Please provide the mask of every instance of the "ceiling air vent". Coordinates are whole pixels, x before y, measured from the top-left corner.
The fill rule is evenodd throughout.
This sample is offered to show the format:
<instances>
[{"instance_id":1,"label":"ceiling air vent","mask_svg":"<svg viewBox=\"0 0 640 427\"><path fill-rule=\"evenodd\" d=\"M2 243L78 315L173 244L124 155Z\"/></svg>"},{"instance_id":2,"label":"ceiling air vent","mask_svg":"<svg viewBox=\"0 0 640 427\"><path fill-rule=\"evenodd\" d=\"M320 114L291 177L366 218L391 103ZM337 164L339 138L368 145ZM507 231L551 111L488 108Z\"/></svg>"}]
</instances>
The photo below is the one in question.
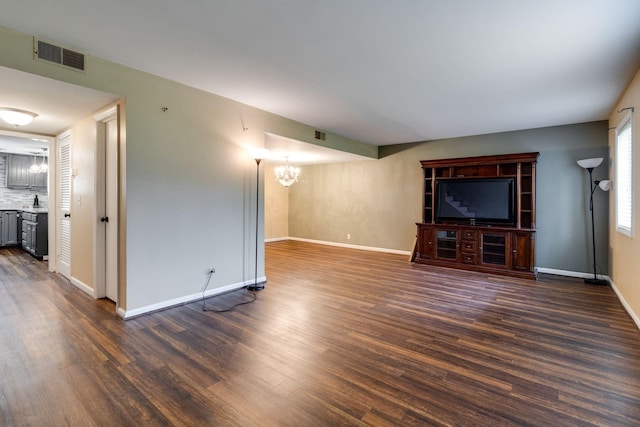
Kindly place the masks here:
<instances>
[{"instance_id":1,"label":"ceiling air vent","mask_svg":"<svg viewBox=\"0 0 640 427\"><path fill-rule=\"evenodd\" d=\"M54 63L80 71L85 71L85 55L81 53L68 49L40 40L36 40L34 53L36 58L42 60Z\"/></svg>"},{"instance_id":2,"label":"ceiling air vent","mask_svg":"<svg viewBox=\"0 0 640 427\"><path fill-rule=\"evenodd\" d=\"M315 133L315 139L320 140L326 140L326 134L327 133L316 130Z\"/></svg>"}]
</instances>

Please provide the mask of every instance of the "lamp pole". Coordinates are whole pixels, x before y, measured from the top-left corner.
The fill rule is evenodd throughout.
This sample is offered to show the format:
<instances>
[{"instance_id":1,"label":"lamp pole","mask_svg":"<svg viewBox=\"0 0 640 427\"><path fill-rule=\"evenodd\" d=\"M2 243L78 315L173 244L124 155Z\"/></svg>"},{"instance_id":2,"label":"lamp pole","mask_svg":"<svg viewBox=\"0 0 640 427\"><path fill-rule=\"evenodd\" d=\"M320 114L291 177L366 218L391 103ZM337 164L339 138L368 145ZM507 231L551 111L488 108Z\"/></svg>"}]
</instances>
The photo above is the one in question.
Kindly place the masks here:
<instances>
[{"instance_id":1,"label":"lamp pole","mask_svg":"<svg viewBox=\"0 0 640 427\"><path fill-rule=\"evenodd\" d=\"M586 168L588 170L590 182L590 206L592 235L593 264L593 278L585 278L583 282L587 284L598 285L607 285L609 281L602 279L598 279L596 271L596 254L595 231L594 211L593 204L593 195L596 188L598 187L599 181L593 182L592 174L594 167Z\"/></svg>"},{"instance_id":2,"label":"lamp pole","mask_svg":"<svg viewBox=\"0 0 640 427\"><path fill-rule=\"evenodd\" d=\"M267 152L261 151L254 155L256 163L256 216L255 239L255 246L254 283L246 287L250 291L261 291L265 287L263 283L258 284L257 278L258 274L258 249L259 207L259 188L260 164L266 153Z\"/></svg>"}]
</instances>

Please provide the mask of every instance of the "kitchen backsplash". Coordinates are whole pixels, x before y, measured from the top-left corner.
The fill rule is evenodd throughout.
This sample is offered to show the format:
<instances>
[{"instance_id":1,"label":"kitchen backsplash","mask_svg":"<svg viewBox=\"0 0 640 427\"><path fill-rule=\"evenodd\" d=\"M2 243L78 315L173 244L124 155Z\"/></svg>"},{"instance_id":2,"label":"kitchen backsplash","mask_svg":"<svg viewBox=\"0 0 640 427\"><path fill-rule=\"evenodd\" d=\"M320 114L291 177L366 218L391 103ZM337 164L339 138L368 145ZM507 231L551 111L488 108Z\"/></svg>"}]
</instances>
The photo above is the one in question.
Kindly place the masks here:
<instances>
[{"instance_id":1,"label":"kitchen backsplash","mask_svg":"<svg viewBox=\"0 0 640 427\"><path fill-rule=\"evenodd\" d=\"M6 175L7 159L6 155L0 155L0 208L19 208L33 205L34 198L37 194L40 207L48 207L48 195L46 191L39 191L12 189L6 187Z\"/></svg>"}]
</instances>

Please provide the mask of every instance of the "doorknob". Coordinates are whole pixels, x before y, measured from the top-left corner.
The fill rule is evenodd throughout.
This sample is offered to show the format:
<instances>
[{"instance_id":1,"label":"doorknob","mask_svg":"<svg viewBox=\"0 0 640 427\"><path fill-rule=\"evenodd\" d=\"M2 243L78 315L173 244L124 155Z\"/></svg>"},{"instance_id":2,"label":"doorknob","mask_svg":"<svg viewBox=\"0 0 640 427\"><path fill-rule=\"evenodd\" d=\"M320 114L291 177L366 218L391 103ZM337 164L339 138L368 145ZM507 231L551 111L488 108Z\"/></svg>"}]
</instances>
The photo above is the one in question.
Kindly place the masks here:
<instances>
[{"instance_id":1,"label":"doorknob","mask_svg":"<svg viewBox=\"0 0 640 427\"><path fill-rule=\"evenodd\" d=\"M99 220L104 223L106 222L109 222L109 218L107 217L103 217Z\"/></svg>"},{"instance_id":2,"label":"doorknob","mask_svg":"<svg viewBox=\"0 0 640 427\"><path fill-rule=\"evenodd\" d=\"M68 218L72 215L69 213L65 213L64 216L66 218Z\"/></svg>"}]
</instances>

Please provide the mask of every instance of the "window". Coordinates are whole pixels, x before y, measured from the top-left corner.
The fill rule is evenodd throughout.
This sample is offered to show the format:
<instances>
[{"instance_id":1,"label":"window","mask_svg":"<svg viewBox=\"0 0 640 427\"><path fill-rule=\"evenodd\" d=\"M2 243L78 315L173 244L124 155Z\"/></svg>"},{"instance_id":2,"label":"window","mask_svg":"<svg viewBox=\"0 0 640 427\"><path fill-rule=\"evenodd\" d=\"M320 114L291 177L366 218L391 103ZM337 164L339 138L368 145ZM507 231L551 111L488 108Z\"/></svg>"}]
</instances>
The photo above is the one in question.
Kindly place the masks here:
<instances>
[{"instance_id":1,"label":"window","mask_svg":"<svg viewBox=\"0 0 640 427\"><path fill-rule=\"evenodd\" d=\"M632 237L633 207L632 189L633 183L632 144L632 115L630 110L616 129L615 166L615 192L616 214L616 229L620 232Z\"/></svg>"}]
</instances>

